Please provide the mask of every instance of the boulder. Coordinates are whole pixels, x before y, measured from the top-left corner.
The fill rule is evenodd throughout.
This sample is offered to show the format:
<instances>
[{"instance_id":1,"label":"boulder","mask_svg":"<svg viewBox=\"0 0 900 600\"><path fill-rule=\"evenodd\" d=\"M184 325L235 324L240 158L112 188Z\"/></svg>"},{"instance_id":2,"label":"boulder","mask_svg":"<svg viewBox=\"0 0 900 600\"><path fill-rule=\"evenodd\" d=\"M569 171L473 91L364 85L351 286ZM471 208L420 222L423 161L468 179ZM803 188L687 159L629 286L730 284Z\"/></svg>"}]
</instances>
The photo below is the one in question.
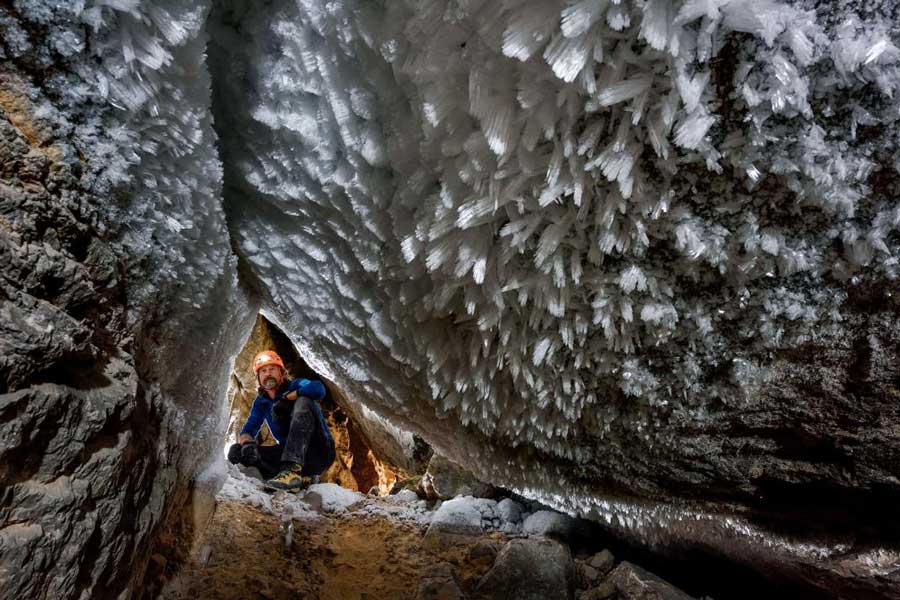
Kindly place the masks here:
<instances>
[{"instance_id":1,"label":"boulder","mask_svg":"<svg viewBox=\"0 0 900 600\"><path fill-rule=\"evenodd\" d=\"M569 541L573 536L575 532L575 519L565 514L554 511L542 510L529 515L524 521L522 531L528 535L535 535L553 537L563 541Z\"/></svg>"},{"instance_id":2,"label":"boulder","mask_svg":"<svg viewBox=\"0 0 900 600\"><path fill-rule=\"evenodd\" d=\"M572 558L568 547L554 540L545 538L513 539L500 551L492 567L482 578L475 589L474 596L479 599L502 600L545 600L549 598L572 599L574 592L574 570Z\"/></svg>"},{"instance_id":3,"label":"boulder","mask_svg":"<svg viewBox=\"0 0 900 600\"><path fill-rule=\"evenodd\" d=\"M695 600L691 596L649 572L627 561L623 561L611 573L608 580L615 588L622 600Z\"/></svg>"},{"instance_id":4,"label":"boulder","mask_svg":"<svg viewBox=\"0 0 900 600\"><path fill-rule=\"evenodd\" d=\"M607 548L593 555L588 564L595 569L599 571L600 575L604 575L612 569L614 565L615 559L612 553Z\"/></svg>"},{"instance_id":5,"label":"boulder","mask_svg":"<svg viewBox=\"0 0 900 600\"><path fill-rule=\"evenodd\" d=\"M512 523L517 523L521 521L522 515L522 506L517 502L509 498L504 498L497 503L497 515L502 521Z\"/></svg>"},{"instance_id":6,"label":"boulder","mask_svg":"<svg viewBox=\"0 0 900 600\"><path fill-rule=\"evenodd\" d=\"M468 471L442 455L434 453L429 461L427 469L422 479L422 486L429 498L436 498L444 500L458 496L491 497L495 492L495 488L489 484L483 483Z\"/></svg>"},{"instance_id":7,"label":"boulder","mask_svg":"<svg viewBox=\"0 0 900 600\"><path fill-rule=\"evenodd\" d=\"M423 538L423 547L435 549L463 541L469 541L471 537L482 534L482 514L475 499L471 497L460 497L443 502L433 514L430 524Z\"/></svg>"}]
</instances>

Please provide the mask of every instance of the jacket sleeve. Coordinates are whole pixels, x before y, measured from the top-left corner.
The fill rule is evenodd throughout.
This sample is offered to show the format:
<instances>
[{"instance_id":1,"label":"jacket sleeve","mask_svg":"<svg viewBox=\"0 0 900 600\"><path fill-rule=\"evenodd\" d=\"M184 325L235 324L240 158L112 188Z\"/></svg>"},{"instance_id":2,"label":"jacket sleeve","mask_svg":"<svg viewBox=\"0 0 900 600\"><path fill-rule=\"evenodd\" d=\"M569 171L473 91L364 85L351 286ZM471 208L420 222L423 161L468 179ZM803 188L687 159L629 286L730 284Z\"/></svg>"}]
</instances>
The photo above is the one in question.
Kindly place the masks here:
<instances>
[{"instance_id":1,"label":"jacket sleeve","mask_svg":"<svg viewBox=\"0 0 900 600\"><path fill-rule=\"evenodd\" d=\"M290 387L291 391L297 391L298 395L308 397L313 399L320 400L324 398L326 394L326 389L323 383L318 380L299 379L292 382Z\"/></svg>"},{"instance_id":2,"label":"jacket sleeve","mask_svg":"<svg viewBox=\"0 0 900 600\"><path fill-rule=\"evenodd\" d=\"M246 422L240 432L241 435L248 434L255 438L258 434L267 413L270 408L271 402L266 402L257 396L253 403Z\"/></svg>"}]
</instances>

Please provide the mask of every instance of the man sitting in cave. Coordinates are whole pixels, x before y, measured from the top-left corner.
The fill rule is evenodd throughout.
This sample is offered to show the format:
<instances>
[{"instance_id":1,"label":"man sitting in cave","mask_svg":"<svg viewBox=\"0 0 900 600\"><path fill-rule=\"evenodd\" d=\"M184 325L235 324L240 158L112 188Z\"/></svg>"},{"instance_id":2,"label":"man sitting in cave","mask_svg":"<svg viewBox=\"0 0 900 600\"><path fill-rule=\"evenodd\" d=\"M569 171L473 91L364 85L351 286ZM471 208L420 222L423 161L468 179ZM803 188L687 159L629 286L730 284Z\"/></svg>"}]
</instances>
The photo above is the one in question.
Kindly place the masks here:
<instances>
[{"instance_id":1,"label":"man sitting in cave","mask_svg":"<svg viewBox=\"0 0 900 600\"><path fill-rule=\"evenodd\" d=\"M231 446L228 453L229 462L257 467L266 480L265 487L271 490L295 490L304 488L312 483L312 479L327 470L335 458L335 445L333 437L317 401L325 397L325 387L321 381L304 379L289 379L281 358L274 351L263 351L254 358L253 368L260 386L246 422L240 432L239 442ZM277 443L270 446L259 446L256 439L265 425Z\"/></svg>"}]
</instances>

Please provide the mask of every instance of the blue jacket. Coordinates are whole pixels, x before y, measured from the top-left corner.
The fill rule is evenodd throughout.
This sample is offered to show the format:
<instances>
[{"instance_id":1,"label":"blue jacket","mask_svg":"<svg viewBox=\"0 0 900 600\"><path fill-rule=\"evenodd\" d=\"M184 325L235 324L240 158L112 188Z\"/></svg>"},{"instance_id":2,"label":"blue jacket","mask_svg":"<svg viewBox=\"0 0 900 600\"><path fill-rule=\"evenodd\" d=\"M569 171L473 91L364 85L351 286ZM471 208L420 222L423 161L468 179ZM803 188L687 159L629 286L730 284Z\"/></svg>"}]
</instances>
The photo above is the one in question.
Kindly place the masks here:
<instances>
[{"instance_id":1,"label":"blue jacket","mask_svg":"<svg viewBox=\"0 0 900 600\"><path fill-rule=\"evenodd\" d=\"M296 379L289 382L283 382L277 391L275 399L270 398L263 388L259 389L258 395L253 402L248 418L241 430L241 435L246 434L256 438L261 428L265 423L278 443L283 445L290 427L290 419L284 420L277 419L273 413L274 404L286 394L295 390L299 395L318 400L325 398L326 390L322 382L317 380ZM313 411L319 422L320 428L325 438L331 440L332 436L318 402L312 402Z\"/></svg>"}]
</instances>

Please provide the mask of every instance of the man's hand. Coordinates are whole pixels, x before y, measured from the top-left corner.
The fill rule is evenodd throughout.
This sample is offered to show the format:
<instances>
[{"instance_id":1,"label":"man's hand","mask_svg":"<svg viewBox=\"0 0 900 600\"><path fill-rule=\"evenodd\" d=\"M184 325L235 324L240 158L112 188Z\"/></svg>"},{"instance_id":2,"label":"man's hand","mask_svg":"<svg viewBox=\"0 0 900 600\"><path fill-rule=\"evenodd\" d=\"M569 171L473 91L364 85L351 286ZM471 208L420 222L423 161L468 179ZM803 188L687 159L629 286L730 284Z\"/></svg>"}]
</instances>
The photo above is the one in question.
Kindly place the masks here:
<instances>
[{"instance_id":1,"label":"man's hand","mask_svg":"<svg viewBox=\"0 0 900 600\"><path fill-rule=\"evenodd\" d=\"M241 463L247 466L256 465L259 461L259 454L257 445L255 441L250 441L241 445Z\"/></svg>"},{"instance_id":2,"label":"man's hand","mask_svg":"<svg viewBox=\"0 0 900 600\"><path fill-rule=\"evenodd\" d=\"M229 448L227 456L228 461L233 464L237 464L241 462L242 449L240 444L232 444Z\"/></svg>"}]
</instances>

